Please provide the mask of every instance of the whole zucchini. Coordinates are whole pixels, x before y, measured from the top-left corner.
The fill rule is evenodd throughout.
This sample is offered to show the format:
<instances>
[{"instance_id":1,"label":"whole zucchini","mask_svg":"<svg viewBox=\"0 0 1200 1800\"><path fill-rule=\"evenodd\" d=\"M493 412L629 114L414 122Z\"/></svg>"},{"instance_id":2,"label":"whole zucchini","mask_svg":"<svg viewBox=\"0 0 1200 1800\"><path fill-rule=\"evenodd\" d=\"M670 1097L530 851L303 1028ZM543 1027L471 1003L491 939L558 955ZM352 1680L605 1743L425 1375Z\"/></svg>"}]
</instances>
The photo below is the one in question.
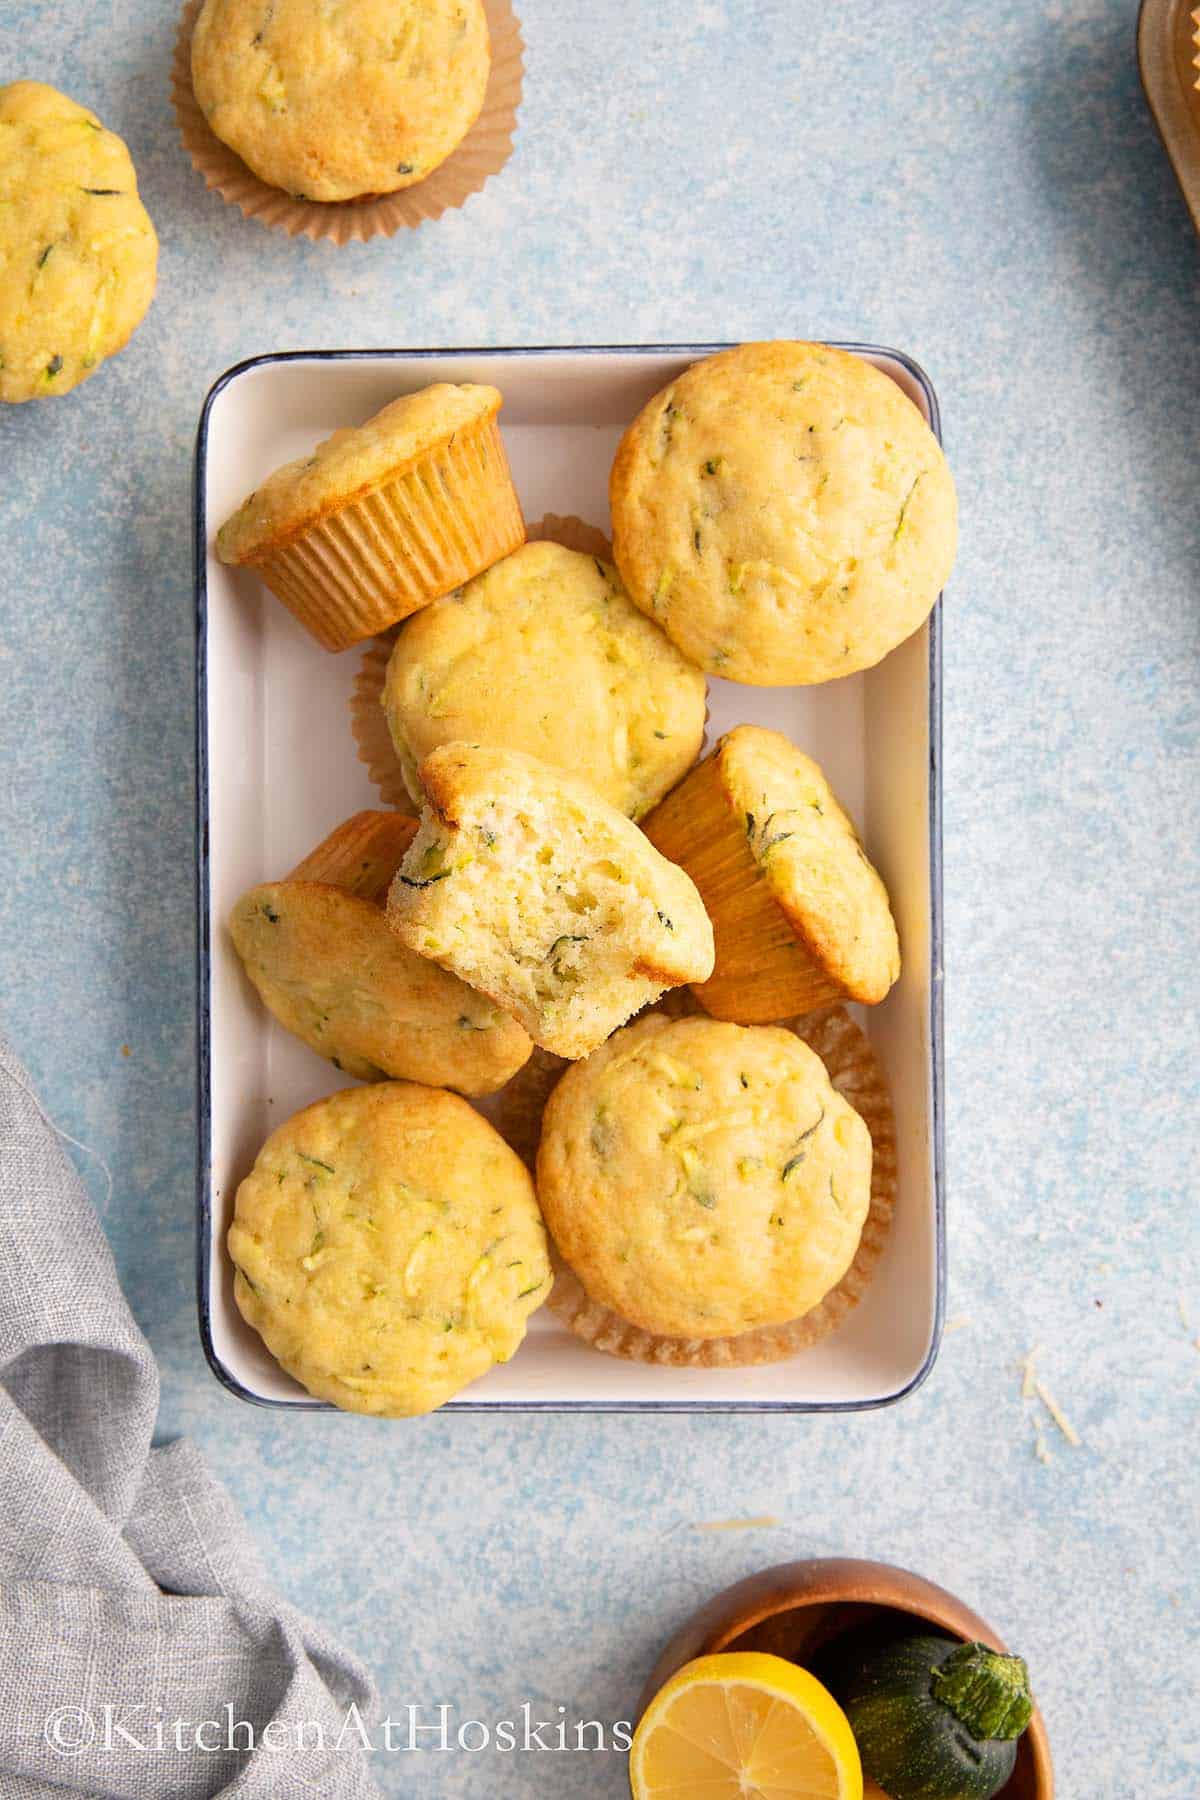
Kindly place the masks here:
<instances>
[{"instance_id":1,"label":"whole zucchini","mask_svg":"<svg viewBox=\"0 0 1200 1800\"><path fill-rule=\"evenodd\" d=\"M846 1713L859 1748L863 1769L892 1800L990 1800L1010 1778L1016 1761L1016 1742L1028 1723L1033 1705L1026 1666L1021 1658L994 1653L981 1643L961 1643L931 1635L905 1638L870 1655L834 1683L835 1694Z\"/></svg>"}]
</instances>

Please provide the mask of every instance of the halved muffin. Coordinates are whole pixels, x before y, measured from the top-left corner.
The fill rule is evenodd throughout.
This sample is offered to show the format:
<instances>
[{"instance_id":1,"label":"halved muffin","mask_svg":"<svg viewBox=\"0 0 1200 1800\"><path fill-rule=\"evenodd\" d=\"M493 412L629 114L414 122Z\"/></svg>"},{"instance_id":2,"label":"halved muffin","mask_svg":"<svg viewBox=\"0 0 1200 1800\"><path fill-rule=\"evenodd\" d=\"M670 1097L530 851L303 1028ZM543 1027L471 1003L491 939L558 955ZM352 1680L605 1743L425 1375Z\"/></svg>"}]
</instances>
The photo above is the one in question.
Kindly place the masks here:
<instances>
[{"instance_id":1,"label":"halved muffin","mask_svg":"<svg viewBox=\"0 0 1200 1800\"><path fill-rule=\"evenodd\" d=\"M629 1016L669 987L708 976L713 959L711 926L692 881L656 851L634 824L586 785L521 752L450 743L428 757L418 771L427 800L418 831L389 893L388 920L409 948L449 969L513 1014L537 1044L569 1059L585 1056Z\"/></svg>"}]
</instances>

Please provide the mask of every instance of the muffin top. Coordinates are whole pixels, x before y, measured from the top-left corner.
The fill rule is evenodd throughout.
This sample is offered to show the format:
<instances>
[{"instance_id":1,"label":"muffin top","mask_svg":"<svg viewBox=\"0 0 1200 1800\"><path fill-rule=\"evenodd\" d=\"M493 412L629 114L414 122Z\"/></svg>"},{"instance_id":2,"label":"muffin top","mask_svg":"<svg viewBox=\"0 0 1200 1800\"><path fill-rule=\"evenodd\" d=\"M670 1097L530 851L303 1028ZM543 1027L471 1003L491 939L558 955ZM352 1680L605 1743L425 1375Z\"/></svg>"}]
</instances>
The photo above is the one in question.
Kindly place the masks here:
<instances>
[{"instance_id":1,"label":"muffin top","mask_svg":"<svg viewBox=\"0 0 1200 1800\"><path fill-rule=\"evenodd\" d=\"M237 1270L235 1295L239 1309L284 1367L312 1393L353 1411L395 1416L426 1413L516 1351L529 1315L546 1298L551 1282L546 1243L528 1171L488 1123L460 1097L415 1084L386 1083L342 1091L298 1113L270 1135L238 1191L227 1246Z\"/></svg>"},{"instance_id":2,"label":"muffin top","mask_svg":"<svg viewBox=\"0 0 1200 1800\"><path fill-rule=\"evenodd\" d=\"M382 907L332 884L288 880L257 885L240 898L230 917L231 935L247 973L267 1007L284 1026L345 1073L370 1082L389 1076L481 1095L499 1089L526 1061L533 1046L517 1022L442 968L408 950L388 927Z\"/></svg>"},{"instance_id":3,"label":"muffin top","mask_svg":"<svg viewBox=\"0 0 1200 1800\"><path fill-rule=\"evenodd\" d=\"M426 178L459 145L482 109L490 68L489 36L482 0L342 0L334 7L317 0L206 0L193 33L191 61L194 92L212 130L264 181L298 197L327 203L394 191Z\"/></svg>"},{"instance_id":4,"label":"muffin top","mask_svg":"<svg viewBox=\"0 0 1200 1800\"><path fill-rule=\"evenodd\" d=\"M90 376L103 360L123 348L146 312L155 289L158 246L154 228L138 196L136 173L123 140L103 127L93 113L41 82L21 81L0 88L0 401L17 402L66 393Z\"/></svg>"},{"instance_id":5,"label":"muffin top","mask_svg":"<svg viewBox=\"0 0 1200 1800\"><path fill-rule=\"evenodd\" d=\"M615 1034L602 1048L564 1074L547 1103L537 1163L538 1198L551 1236L592 1297L646 1331L696 1340L727 1336L803 1316L837 1284L853 1260L869 1205L872 1150L868 1127L834 1089L819 1058L791 1032L777 1027L744 1027L699 1017L675 1019L652 1013Z\"/></svg>"},{"instance_id":6,"label":"muffin top","mask_svg":"<svg viewBox=\"0 0 1200 1800\"><path fill-rule=\"evenodd\" d=\"M216 541L217 555L226 563L241 564L287 543L335 510L404 472L424 455L462 430L493 418L502 404L499 390L485 385L439 383L396 399L360 426L341 428L317 445L313 452L280 467L268 476L219 530Z\"/></svg>"},{"instance_id":7,"label":"muffin top","mask_svg":"<svg viewBox=\"0 0 1200 1800\"><path fill-rule=\"evenodd\" d=\"M422 758L445 742L463 739L523 751L587 780L607 802L636 819L651 806L689 769L701 747L705 717L706 679L631 602L611 564L548 541L529 542L454 593L421 610L402 628L389 663L382 701L409 791L419 803L423 796L416 770Z\"/></svg>"},{"instance_id":8,"label":"muffin top","mask_svg":"<svg viewBox=\"0 0 1200 1800\"><path fill-rule=\"evenodd\" d=\"M685 872L658 853L637 827L584 783L522 752L453 742L434 751L419 768L427 799L420 828L388 893L388 921L411 949L440 963L512 1013L538 1045L569 1058L586 1055L623 1021L669 986L708 977L713 965L712 927L696 889Z\"/></svg>"},{"instance_id":9,"label":"muffin top","mask_svg":"<svg viewBox=\"0 0 1200 1800\"><path fill-rule=\"evenodd\" d=\"M775 899L809 952L854 1000L875 1004L885 996L900 973L899 943L886 888L863 849L853 823L836 799L820 767L780 732L743 724L724 736L714 751L722 786L756 863Z\"/></svg>"},{"instance_id":10,"label":"muffin top","mask_svg":"<svg viewBox=\"0 0 1200 1800\"><path fill-rule=\"evenodd\" d=\"M697 363L650 401L626 431L609 482L616 557L630 595L693 661L711 673L757 685L813 684L871 666L923 623L951 569L956 545L956 493L940 447L916 407L890 378L859 357L816 344L775 342L744 345Z\"/></svg>"}]
</instances>

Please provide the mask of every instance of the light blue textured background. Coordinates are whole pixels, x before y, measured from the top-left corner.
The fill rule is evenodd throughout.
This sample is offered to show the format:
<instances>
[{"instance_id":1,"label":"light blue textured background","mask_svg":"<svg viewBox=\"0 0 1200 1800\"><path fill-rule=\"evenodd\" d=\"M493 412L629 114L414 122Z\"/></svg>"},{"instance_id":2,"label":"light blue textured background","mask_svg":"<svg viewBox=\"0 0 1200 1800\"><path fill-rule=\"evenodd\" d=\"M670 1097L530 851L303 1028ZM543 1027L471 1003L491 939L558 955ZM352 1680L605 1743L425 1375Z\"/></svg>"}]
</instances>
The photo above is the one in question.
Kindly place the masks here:
<instances>
[{"instance_id":1,"label":"light blue textured background","mask_svg":"<svg viewBox=\"0 0 1200 1800\"><path fill-rule=\"evenodd\" d=\"M1199 1296L1195 1260L1199 781L1196 748L1200 342L1196 243L1137 86L1132 0L667 0L521 0L529 53L518 150L499 180L439 225L344 252L285 241L208 196L179 147L168 102L171 0L7 0L0 12L0 79L40 76L89 103L129 141L163 245L159 297L130 350L69 400L6 410L0 420L0 965L4 1022L62 1127L97 1148L115 1173L105 1217L129 1295L164 1371L163 1431L192 1433L245 1506L286 1592L337 1629L374 1665L391 1704L447 1702L484 1719L511 1715L522 1699L595 1717L624 1717L660 1641L700 1599L735 1576L788 1556L843 1551L899 1560L960 1591L1026 1651L1050 1722L1066 1800L1196 1800L1200 1782L1195 1695ZM789 333L880 340L913 351L938 383L963 507L963 549L945 607L950 1315L966 1315L921 1394L887 1414L816 1420L454 1419L393 1426L255 1412L220 1391L200 1358L193 1304L193 922L190 451L203 392L233 361L271 348L691 340ZM380 1760L388 1791L423 1796L621 1795L618 1757L452 1755ZM1084 1440L1072 1451L1047 1422L1052 1461L1039 1462L1016 1364L1030 1345ZM708 1535L699 1521L776 1514L773 1531Z\"/></svg>"}]
</instances>

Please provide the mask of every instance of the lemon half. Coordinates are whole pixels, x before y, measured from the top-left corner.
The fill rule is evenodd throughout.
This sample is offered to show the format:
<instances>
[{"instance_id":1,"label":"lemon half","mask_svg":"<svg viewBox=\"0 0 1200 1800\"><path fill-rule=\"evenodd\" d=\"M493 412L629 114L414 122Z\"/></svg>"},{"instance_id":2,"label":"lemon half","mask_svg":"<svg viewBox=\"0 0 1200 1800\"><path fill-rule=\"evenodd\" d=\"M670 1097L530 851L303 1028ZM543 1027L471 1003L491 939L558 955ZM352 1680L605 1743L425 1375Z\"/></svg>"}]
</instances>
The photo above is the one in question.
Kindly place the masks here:
<instances>
[{"instance_id":1,"label":"lemon half","mask_svg":"<svg viewBox=\"0 0 1200 1800\"><path fill-rule=\"evenodd\" d=\"M863 1800L863 1781L856 1743L845 1715L828 1691L806 1670L774 1655L747 1652L712 1655L688 1663L656 1694L636 1730L630 1754L630 1780L634 1800Z\"/></svg>"}]
</instances>

